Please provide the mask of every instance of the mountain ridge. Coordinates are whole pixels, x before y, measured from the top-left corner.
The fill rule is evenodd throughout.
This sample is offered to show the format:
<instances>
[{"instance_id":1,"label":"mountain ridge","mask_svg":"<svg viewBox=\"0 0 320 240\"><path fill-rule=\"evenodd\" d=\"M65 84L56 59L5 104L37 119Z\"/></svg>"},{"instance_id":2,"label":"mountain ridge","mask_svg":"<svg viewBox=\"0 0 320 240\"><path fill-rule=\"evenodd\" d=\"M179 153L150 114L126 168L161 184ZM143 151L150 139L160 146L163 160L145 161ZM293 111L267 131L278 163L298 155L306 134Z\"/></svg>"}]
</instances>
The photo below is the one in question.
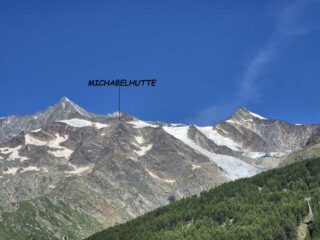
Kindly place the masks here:
<instances>
[{"instance_id":1,"label":"mountain ridge","mask_svg":"<svg viewBox=\"0 0 320 240\"><path fill-rule=\"evenodd\" d=\"M19 205L25 202L41 201L36 206L46 206L42 201L51 201L50 207L62 211L61 206L78 211L72 213L70 221L77 222L76 216L86 217L88 224L98 221L103 228L127 221L169 203L174 199L179 199L195 195L229 181L250 177L258 173L280 166L295 151L303 149L318 136L320 125L304 125L298 126L280 121L268 120L243 108L240 109L228 119L213 126L202 126L145 121L121 112L120 122L116 113L104 115L90 113L66 98L62 98L59 103L42 112L26 117L13 117L11 121L0 120L0 196L0 215L18 211L11 208L13 203ZM62 217L60 222L52 222L49 226L37 221L32 221L41 231L48 232L52 239L59 238L55 231L61 224L67 224L68 220ZM68 233L74 240L78 237L76 228L70 228ZM9 231L8 226L0 222L0 227ZM33 208L34 214L41 211L37 208ZM86 232L81 232L81 237L85 236ZM88 235L93 233L86 230Z\"/></svg>"}]
</instances>

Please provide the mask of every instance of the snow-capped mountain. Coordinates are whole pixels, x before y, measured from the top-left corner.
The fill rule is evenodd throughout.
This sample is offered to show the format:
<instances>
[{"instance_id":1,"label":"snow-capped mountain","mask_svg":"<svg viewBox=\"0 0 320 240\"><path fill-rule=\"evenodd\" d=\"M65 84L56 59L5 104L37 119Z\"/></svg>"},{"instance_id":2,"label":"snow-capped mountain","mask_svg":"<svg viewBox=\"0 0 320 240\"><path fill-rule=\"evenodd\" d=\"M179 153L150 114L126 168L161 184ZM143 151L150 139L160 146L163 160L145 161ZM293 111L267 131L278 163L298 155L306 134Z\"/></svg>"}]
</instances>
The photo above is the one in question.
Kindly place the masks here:
<instances>
[{"instance_id":1,"label":"snow-capped mountain","mask_svg":"<svg viewBox=\"0 0 320 240\"><path fill-rule=\"evenodd\" d=\"M279 166L292 152L302 149L320 132L319 125L297 125L264 118L245 109L241 108L228 119L214 126L204 127L143 121L131 116L121 113L121 120L118 119L118 113L110 114L106 116L90 113L66 98L62 98L58 104L34 115L28 116L10 116L0 120L0 205L2 213L12 212L12 203L32 202L36 216L39 210L49 207L42 201L50 201L55 207L50 206L51 211L61 202L80 215L90 219L90 223L97 221L104 228L127 220L177 199L197 194L225 182L254 175L262 171ZM64 224L79 221L75 215L68 215L68 218L60 217L51 221L40 217L35 221L39 230L48 232L54 237L59 237L57 222ZM82 237L92 233L88 225L82 226L82 231L75 229L69 230L77 237ZM20 226L20 229L28 229L30 226ZM62 215L67 213L60 209ZM0 225L6 223L0 220ZM2 229L7 229L6 224Z\"/></svg>"}]
</instances>

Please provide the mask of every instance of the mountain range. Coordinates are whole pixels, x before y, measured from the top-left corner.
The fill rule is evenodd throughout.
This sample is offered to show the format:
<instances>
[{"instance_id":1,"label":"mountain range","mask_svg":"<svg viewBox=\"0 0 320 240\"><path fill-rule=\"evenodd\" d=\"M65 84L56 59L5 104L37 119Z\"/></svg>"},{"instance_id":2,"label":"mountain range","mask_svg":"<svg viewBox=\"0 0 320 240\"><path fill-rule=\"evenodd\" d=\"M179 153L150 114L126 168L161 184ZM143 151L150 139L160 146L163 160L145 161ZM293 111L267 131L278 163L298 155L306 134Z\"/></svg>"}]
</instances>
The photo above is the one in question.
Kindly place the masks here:
<instances>
[{"instance_id":1,"label":"mountain range","mask_svg":"<svg viewBox=\"0 0 320 240\"><path fill-rule=\"evenodd\" d=\"M229 181L253 176L259 173L309 157L317 157L320 152L320 124L303 125L288 123L284 121L267 119L244 108L239 108L233 115L214 126L202 126L143 121L133 116L117 112L107 115L95 114L87 111L64 96L56 105L30 116L10 116L0 119L0 239L59 239L63 236L67 236L71 239L81 239L100 230L129 220L181 198L193 196Z\"/></svg>"}]
</instances>

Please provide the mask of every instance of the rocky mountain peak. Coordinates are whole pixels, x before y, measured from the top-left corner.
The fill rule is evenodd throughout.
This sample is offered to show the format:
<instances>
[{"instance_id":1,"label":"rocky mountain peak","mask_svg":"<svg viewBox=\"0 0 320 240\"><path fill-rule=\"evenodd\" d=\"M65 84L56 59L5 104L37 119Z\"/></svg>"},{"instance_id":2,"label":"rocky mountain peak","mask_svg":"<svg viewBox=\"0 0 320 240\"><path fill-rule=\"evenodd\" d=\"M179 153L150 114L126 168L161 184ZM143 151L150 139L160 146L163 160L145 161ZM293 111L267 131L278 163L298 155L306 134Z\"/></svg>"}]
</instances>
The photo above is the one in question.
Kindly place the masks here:
<instances>
[{"instance_id":1,"label":"rocky mountain peak","mask_svg":"<svg viewBox=\"0 0 320 240\"><path fill-rule=\"evenodd\" d=\"M53 107L53 112L56 114L61 113L59 114L71 113L75 113L79 114L84 117L88 117L88 118L92 117L92 115L84 109L66 97L62 97L58 103Z\"/></svg>"},{"instance_id":2,"label":"rocky mountain peak","mask_svg":"<svg viewBox=\"0 0 320 240\"><path fill-rule=\"evenodd\" d=\"M247 120L267 120L267 119L257 114L250 111L244 107L240 107L231 117L229 120L240 120L238 121Z\"/></svg>"}]
</instances>

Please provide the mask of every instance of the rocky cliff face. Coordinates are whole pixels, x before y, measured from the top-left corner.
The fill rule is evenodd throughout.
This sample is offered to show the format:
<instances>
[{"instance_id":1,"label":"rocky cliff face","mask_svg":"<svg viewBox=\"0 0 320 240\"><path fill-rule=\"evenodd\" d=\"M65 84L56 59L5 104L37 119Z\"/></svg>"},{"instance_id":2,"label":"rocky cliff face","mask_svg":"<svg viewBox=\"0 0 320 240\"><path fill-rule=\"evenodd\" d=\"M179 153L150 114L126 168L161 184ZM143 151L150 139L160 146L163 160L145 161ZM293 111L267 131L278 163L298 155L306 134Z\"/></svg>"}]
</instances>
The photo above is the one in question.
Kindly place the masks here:
<instances>
[{"instance_id":1,"label":"rocky cliff face","mask_svg":"<svg viewBox=\"0 0 320 240\"><path fill-rule=\"evenodd\" d=\"M12 116L0 120L0 205L1 209L0 234L5 239L12 239L8 232L13 232L18 236L32 233L34 228L49 239L60 238L63 233L74 239L79 239L101 228L110 226L138 216L176 199L196 194L227 181L252 176L262 171L275 167L282 163L288 154L303 148L314 139L319 131L319 125L296 125L278 121L265 119L242 108L227 120L215 126L204 127L150 122L145 122L131 116L122 114L120 122L116 113L104 116L90 113L66 98L62 98L58 104L44 111L31 116L16 117ZM25 211L30 211L34 216L29 226L17 220L17 224L9 224L10 216L23 217L27 215ZM25 210L24 205L32 206L31 210ZM46 216L44 212L51 212L50 216ZM81 232L76 226L81 225ZM85 223L80 224L82 218Z\"/></svg>"}]
</instances>

